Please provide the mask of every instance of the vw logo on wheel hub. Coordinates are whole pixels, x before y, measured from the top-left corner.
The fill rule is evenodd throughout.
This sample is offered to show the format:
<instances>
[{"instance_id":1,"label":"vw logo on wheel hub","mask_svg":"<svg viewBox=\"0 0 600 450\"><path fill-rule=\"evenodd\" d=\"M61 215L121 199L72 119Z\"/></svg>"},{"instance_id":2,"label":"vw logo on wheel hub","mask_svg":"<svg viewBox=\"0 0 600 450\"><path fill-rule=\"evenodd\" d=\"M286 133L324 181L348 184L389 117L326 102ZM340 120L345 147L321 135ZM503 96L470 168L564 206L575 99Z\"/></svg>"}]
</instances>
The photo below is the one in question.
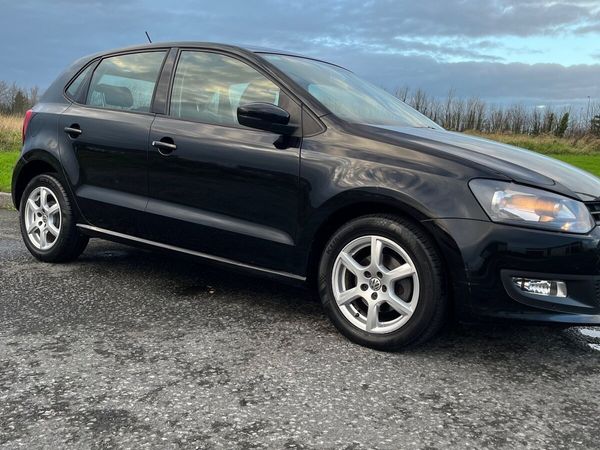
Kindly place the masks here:
<instances>
[{"instance_id":1,"label":"vw logo on wheel hub","mask_svg":"<svg viewBox=\"0 0 600 450\"><path fill-rule=\"evenodd\" d=\"M371 288L372 289L376 291L380 289L381 287L381 282L378 278L374 277L372 278L371 278L369 283Z\"/></svg>"}]
</instances>

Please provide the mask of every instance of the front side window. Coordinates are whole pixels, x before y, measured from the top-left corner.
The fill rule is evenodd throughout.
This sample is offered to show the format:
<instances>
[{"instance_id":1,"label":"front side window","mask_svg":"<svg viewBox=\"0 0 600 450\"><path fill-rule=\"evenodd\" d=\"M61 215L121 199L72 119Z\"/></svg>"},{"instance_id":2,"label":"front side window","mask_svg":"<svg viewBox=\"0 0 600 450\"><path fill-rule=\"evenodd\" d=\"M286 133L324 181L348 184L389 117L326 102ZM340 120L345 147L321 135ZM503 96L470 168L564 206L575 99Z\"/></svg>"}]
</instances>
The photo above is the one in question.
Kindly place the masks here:
<instances>
[{"instance_id":1,"label":"front side window","mask_svg":"<svg viewBox=\"0 0 600 450\"><path fill-rule=\"evenodd\" d=\"M234 58L214 53L194 51L183 51L180 56L175 75L170 104L170 115L177 118L205 123L229 126L238 126L237 115L237 108L242 105L255 102L265 102L279 106L283 98L279 88L271 81L246 64Z\"/></svg>"},{"instance_id":2,"label":"front side window","mask_svg":"<svg viewBox=\"0 0 600 450\"><path fill-rule=\"evenodd\" d=\"M94 72L88 92L86 104L91 106L103 108L142 112L149 112L155 87L166 52L153 52L130 54L111 57L103 59Z\"/></svg>"},{"instance_id":3,"label":"front side window","mask_svg":"<svg viewBox=\"0 0 600 450\"><path fill-rule=\"evenodd\" d=\"M440 128L437 124L389 93L363 80L349 71L331 64L306 58L274 54L262 54L264 58L273 64L304 88L310 95L319 101L333 113L340 118L349 122L354 123L383 126Z\"/></svg>"}]
</instances>

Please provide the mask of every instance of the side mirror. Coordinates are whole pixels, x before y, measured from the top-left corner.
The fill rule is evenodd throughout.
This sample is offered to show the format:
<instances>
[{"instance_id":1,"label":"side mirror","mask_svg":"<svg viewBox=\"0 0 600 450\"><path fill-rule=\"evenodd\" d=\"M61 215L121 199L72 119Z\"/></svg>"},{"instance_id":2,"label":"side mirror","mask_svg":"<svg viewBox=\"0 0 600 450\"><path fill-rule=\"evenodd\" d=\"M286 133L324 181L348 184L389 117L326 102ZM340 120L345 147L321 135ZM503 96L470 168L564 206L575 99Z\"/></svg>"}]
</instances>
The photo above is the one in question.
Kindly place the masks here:
<instances>
[{"instance_id":1,"label":"side mirror","mask_svg":"<svg viewBox=\"0 0 600 450\"><path fill-rule=\"evenodd\" d=\"M252 128L268 131L282 135L292 135L296 129L294 125L289 125L290 115L287 111L273 104L260 102L246 104L237 108L237 117L239 124Z\"/></svg>"}]
</instances>

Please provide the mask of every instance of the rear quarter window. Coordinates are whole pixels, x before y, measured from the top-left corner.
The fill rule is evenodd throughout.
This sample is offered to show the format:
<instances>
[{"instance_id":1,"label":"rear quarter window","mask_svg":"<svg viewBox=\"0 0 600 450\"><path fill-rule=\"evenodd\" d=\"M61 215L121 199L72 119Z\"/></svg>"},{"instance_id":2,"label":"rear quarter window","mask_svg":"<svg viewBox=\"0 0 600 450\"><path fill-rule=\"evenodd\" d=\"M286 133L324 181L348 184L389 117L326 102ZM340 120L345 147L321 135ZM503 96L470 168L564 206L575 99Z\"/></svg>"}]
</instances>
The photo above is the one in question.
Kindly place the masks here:
<instances>
[{"instance_id":1,"label":"rear quarter window","mask_svg":"<svg viewBox=\"0 0 600 450\"><path fill-rule=\"evenodd\" d=\"M75 102L81 95L81 90L84 82L91 71L94 64L90 64L81 72L79 74L68 86L66 90L67 97Z\"/></svg>"}]
</instances>

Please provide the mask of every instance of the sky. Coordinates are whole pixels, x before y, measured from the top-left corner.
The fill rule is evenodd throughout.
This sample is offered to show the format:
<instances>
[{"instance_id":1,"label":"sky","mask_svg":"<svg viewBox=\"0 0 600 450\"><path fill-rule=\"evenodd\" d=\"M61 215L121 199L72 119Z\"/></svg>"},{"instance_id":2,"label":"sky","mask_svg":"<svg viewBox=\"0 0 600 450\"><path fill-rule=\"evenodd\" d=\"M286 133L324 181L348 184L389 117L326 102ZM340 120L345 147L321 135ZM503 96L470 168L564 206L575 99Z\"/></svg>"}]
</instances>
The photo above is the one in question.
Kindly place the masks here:
<instances>
[{"instance_id":1,"label":"sky","mask_svg":"<svg viewBox=\"0 0 600 450\"><path fill-rule=\"evenodd\" d=\"M545 0L289 0L227 0L211 1L173 0L166 2L154 0L0 0L0 79L29 87L37 84L43 89L73 60L91 53L146 42L146 29L155 42L189 40L256 45L288 50L337 63L389 90L405 87L422 88L432 95L443 98L451 88L460 97L477 96L495 103L521 102L527 104L583 104L600 100L600 0L549 1Z\"/></svg>"}]
</instances>

